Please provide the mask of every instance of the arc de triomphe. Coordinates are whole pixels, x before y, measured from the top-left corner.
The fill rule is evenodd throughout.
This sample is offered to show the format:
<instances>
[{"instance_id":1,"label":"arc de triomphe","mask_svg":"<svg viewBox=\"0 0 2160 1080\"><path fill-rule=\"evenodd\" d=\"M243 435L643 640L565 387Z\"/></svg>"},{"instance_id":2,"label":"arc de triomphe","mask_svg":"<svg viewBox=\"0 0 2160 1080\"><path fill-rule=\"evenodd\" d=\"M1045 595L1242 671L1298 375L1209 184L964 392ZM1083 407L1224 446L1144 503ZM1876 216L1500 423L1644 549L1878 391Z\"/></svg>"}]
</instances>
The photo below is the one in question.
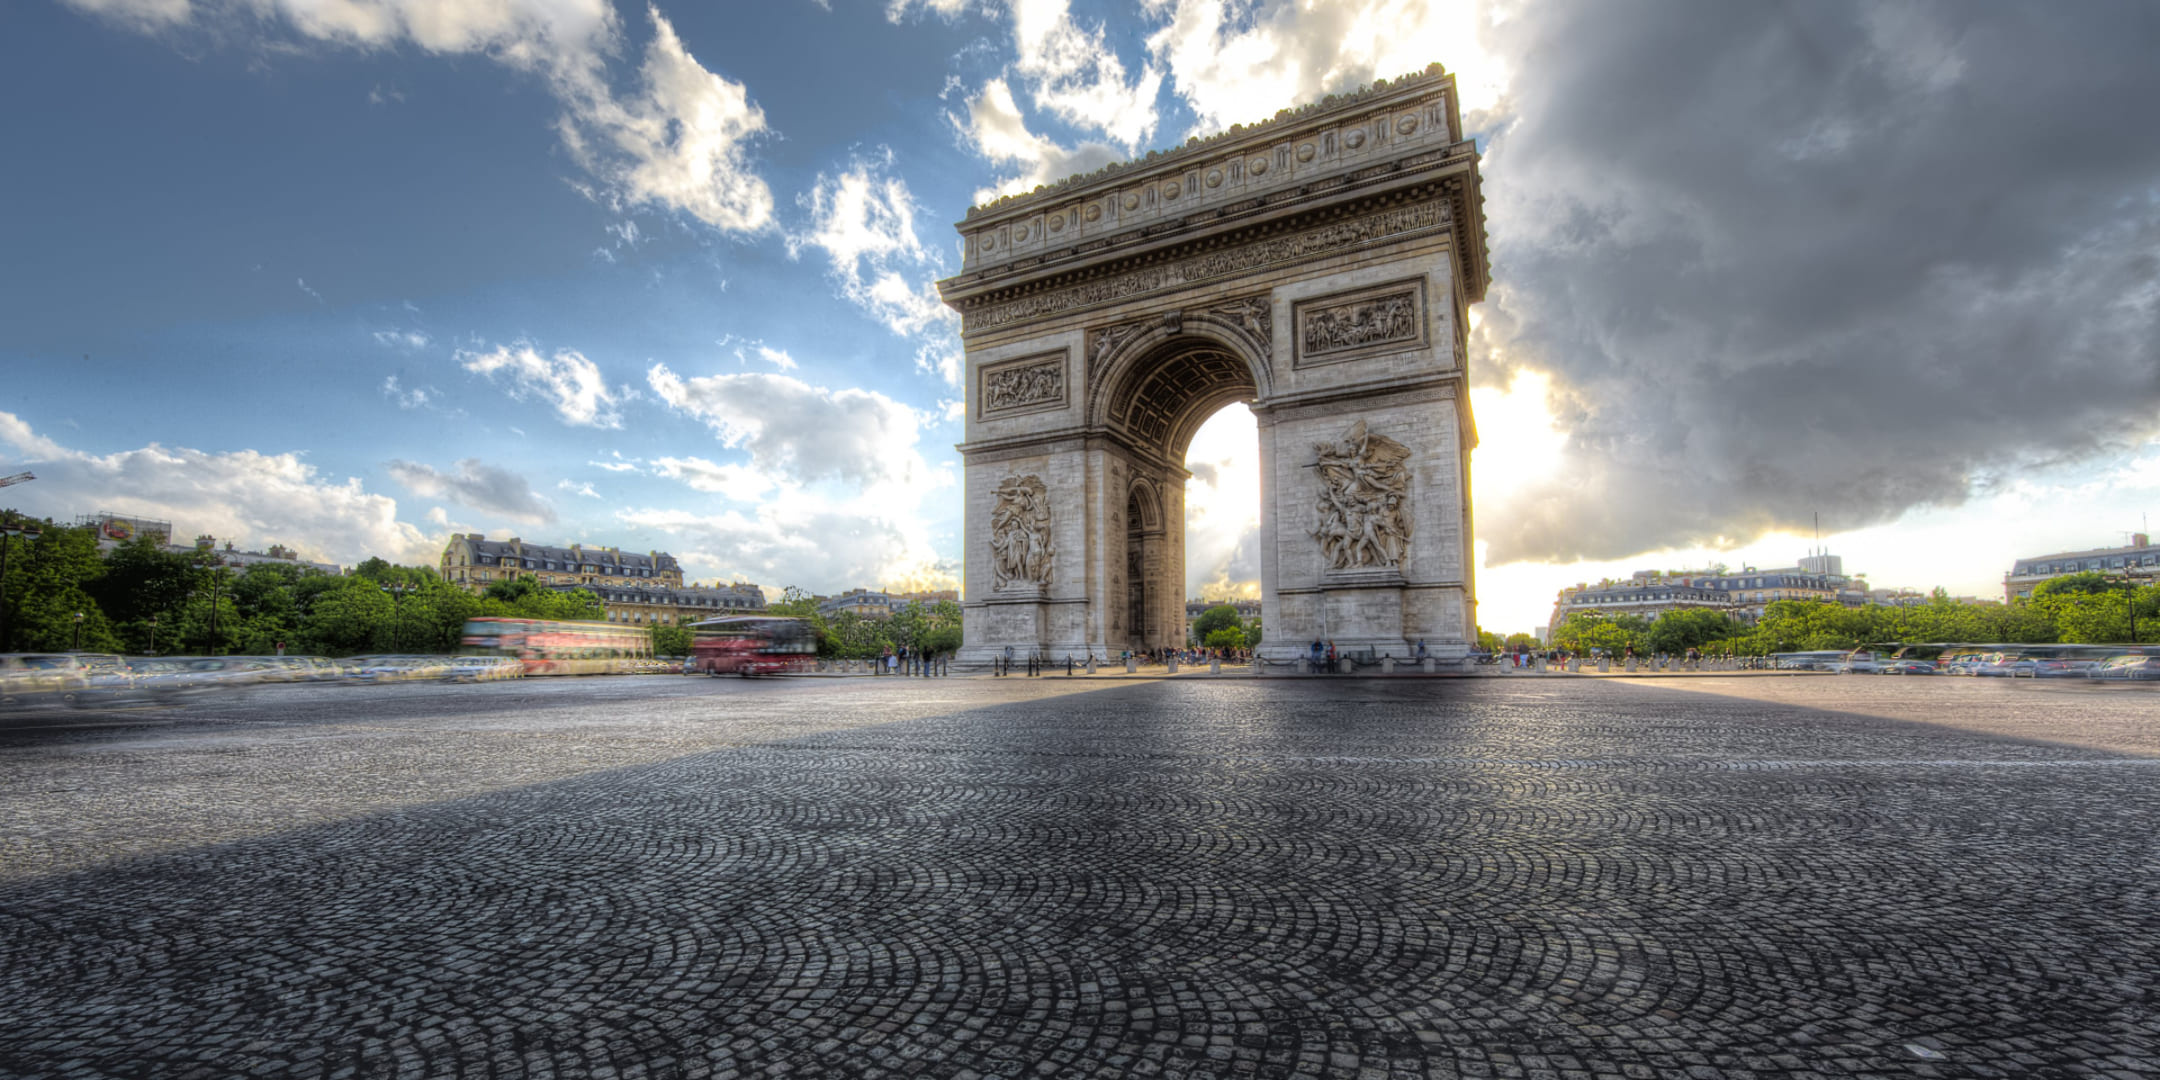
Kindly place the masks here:
<instances>
[{"instance_id":1,"label":"arc de triomphe","mask_svg":"<svg viewBox=\"0 0 2160 1080\"><path fill-rule=\"evenodd\" d=\"M945 301L962 313L967 375L964 662L1034 652L1054 661L1184 644L1184 453L1198 426L1226 403L1247 402L1259 421L1263 654L1280 660L1302 655L1314 639L1406 658L1420 641L1440 660L1460 658L1475 642L1468 460L1475 438L1465 379L1464 312L1485 293L1487 266L1476 147L1462 135L1452 77L1433 69L979 208L958 226L966 245L962 272L938 284Z\"/></svg>"}]
</instances>

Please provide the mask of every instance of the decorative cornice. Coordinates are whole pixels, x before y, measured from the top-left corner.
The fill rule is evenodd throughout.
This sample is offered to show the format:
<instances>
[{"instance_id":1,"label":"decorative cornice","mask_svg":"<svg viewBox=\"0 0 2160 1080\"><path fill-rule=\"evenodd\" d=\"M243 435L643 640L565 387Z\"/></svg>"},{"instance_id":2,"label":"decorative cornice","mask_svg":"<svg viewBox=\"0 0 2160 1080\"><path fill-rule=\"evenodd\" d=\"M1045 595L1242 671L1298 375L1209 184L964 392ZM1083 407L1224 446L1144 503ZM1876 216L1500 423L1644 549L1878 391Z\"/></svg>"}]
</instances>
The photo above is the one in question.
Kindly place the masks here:
<instances>
[{"instance_id":1,"label":"decorative cornice","mask_svg":"<svg viewBox=\"0 0 2160 1080\"><path fill-rule=\"evenodd\" d=\"M976 333L1019 321L1119 302L1381 242L1389 242L1445 231L1454 223L1457 198L1414 198L1379 207L1364 206L1325 222L1301 221L1294 230L1252 229L1239 234L1202 239L1145 257L1096 268L1094 273L1059 275L1009 289L984 292L957 302L963 316L963 334ZM1427 193L1446 195L1445 185L1437 185Z\"/></svg>"}]
</instances>

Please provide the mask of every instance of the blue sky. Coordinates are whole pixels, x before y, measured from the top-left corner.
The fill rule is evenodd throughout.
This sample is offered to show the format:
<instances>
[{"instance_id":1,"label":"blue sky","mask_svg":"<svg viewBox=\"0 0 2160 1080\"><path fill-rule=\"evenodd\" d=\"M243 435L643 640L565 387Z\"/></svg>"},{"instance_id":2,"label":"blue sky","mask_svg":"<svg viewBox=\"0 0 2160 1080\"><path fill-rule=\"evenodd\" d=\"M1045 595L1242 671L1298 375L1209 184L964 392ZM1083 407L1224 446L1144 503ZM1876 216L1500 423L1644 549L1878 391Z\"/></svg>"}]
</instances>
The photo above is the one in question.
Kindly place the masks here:
<instances>
[{"instance_id":1,"label":"blue sky","mask_svg":"<svg viewBox=\"0 0 2160 1080\"><path fill-rule=\"evenodd\" d=\"M1540 623L1556 586L1645 566L1789 564L1819 511L1837 549L1878 583L1984 592L2017 555L2118 542L2160 494L2160 292L2150 254L2160 233L2160 149L2131 102L2152 101L2154 22L2139 4L2095 3L2061 19L2033 20L2016 4L1821 4L1776 15L1684 4L1547 5L1406 0L792 0L639 6L596 0L29 0L0 10L0 362L0 465L39 472L6 501L32 513L140 512L256 547L279 541L324 558L430 560L454 530L675 551L694 577L814 588L952 584L959 561L957 325L928 287L957 266L952 225L970 204L1438 61L1457 73L1470 126L1484 146L1496 283L1474 341L1481 622L1508 631ZM1251 421L1231 409L1194 444L1189 589L1213 593L1254 587Z\"/></svg>"}]
</instances>

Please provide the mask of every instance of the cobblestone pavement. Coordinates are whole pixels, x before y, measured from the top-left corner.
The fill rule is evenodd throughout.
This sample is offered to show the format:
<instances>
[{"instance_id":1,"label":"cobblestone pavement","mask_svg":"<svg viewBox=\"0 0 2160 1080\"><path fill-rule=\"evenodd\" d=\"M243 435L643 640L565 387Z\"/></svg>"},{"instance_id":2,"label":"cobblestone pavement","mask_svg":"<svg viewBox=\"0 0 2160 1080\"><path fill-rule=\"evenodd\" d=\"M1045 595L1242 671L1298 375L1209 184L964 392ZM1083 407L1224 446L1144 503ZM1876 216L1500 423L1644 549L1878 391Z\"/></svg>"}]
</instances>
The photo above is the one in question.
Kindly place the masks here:
<instances>
[{"instance_id":1,"label":"cobblestone pavement","mask_svg":"<svg viewBox=\"0 0 2160 1080\"><path fill-rule=\"evenodd\" d=\"M264 691L249 700L168 712L39 714L0 719L0 1074L9 1077L1515 1077L2144 1076L2159 1074L2160 695L2147 688L1849 677L1670 681L736 680L630 679Z\"/></svg>"}]
</instances>

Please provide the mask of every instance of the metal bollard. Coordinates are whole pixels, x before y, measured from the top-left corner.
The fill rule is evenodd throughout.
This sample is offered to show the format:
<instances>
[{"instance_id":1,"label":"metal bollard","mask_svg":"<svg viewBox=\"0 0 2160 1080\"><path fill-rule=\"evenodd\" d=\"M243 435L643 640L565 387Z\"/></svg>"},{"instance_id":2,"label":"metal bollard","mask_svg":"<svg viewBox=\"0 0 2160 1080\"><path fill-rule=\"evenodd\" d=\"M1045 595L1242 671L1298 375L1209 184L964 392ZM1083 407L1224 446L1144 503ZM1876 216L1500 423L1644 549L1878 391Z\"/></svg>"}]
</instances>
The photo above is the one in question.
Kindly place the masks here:
<instances>
[{"instance_id":1,"label":"metal bollard","mask_svg":"<svg viewBox=\"0 0 2160 1080\"><path fill-rule=\"evenodd\" d=\"M1221 674L1221 661L1219 657L1211 658L1210 665L1210 673L1216 675Z\"/></svg>"},{"instance_id":2,"label":"metal bollard","mask_svg":"<svg viewBox=\"0 0 2160 1080\"><path fill-rule=\"evenodd\" d=\"M1067 666L1068 670L1067 673L1068 677L1072 677L1074 674L1074 661L1068 654Z\"/></svg>"}]
</instances>

